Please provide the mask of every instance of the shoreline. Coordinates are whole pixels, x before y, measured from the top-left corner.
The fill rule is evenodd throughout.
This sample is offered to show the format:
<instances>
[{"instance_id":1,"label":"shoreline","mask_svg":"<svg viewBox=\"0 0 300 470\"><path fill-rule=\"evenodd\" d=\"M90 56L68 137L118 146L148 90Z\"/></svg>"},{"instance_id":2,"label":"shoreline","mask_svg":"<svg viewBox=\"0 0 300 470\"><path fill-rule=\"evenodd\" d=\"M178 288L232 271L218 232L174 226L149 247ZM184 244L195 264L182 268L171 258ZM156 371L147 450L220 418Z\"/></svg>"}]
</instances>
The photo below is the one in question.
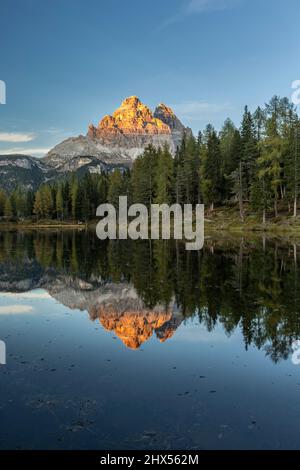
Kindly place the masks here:
<instances>
[{"instance_id":1,"label":"shoreline","mask_svg":"<svg viewBox=\"0 0 300 470\"><path fill-rule=\"evenodd\" d=\"M285 235L300 235L300 215L295 218L285 213L283 213L276 217L269 216L265 224L262 223L261 218L250 213L246 214L244 221L241 221L238 211L234 208L218 208L212 213L205 214L205 220L204 224L205 234L220 232L244 235L264 234ZM95 230L99 219L93 219L86 222L79 223L73 220L67 220L63 221L48 219L42 219L38 221L34 221L30 219L17 221L0 221L0 230L48 230L52 229L59 230Z\"/></svg>"}]
</instances>

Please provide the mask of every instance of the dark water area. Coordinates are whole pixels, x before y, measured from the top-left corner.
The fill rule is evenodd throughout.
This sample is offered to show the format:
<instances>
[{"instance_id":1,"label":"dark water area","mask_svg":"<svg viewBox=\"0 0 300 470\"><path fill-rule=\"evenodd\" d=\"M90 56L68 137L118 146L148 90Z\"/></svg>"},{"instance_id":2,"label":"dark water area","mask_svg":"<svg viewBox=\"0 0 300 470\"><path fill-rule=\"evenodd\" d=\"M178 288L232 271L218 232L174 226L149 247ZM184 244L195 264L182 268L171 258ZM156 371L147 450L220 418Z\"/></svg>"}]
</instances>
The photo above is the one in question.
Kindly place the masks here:
<instances>
[{"instance_id":1,"label":"dark water area","mask_svg":"<svg viewBox=\"0 0 300 470\"><path fill-rule=\"evenodd\" d=\"M183 244L170 241L100 242L92 232L65 231L0 232L0 339L6 343L6 365L0 365L0 449L300 449L300 369L298 352L300 336L300 241L280 238L219 236L206 238L203 251L187 253Z\"/></svg>"}]
</instances>

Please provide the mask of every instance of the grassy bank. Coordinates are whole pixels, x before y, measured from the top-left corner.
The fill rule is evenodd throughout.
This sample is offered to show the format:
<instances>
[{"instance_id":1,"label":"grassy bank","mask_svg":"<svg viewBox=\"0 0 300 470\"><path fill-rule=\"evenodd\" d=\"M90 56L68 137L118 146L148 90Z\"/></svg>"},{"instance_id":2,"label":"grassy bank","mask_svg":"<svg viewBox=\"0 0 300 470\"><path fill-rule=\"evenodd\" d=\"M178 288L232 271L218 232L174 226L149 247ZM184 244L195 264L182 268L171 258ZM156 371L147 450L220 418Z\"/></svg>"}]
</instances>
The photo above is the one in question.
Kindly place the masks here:
<instances>
[{"instance_id":1,"label":"grassy bank","mask_svg":"<svg viewBox=\"0 0 300 470\"><path fill-rule=\"evenodd\" d=\"M73 220L63 221L47 219L43 219L36 221L31 220L33 219L26 219L18 221L0 221L0 229L32 229L76 229L81 230L85 229L91 225L92 226L96 224L96 222L92 221L87 224L81 222L80 224Z\"/></svg>"},{"instance_id":2,"label":"grassy bank","mask_svg":"<svg viewBox=\"0 0 300 470\"><path fill-rule=\"evenodd\" d=\"M273 214L268 214L265 225L262 222L262 218L249 212L245 211L244 221L241 220L239 212L236 208L219 208L214 211L206 214L205 221L205 228L206 232L215 231L240 232L267 232L286 233L291 232L300 234L300 216L295 218L286 212L279 212L278 217L274 217Z\"/></svg>"},{"instance_id":3,"label":"grassy bank","mask_svg":"<svg viewBox=\"0 0 300 470\"><path fill-rule=\"evenodd\" d=\"M300 234L300 214L296 219L285 211L279 212L278 217L274 217L272 213L269 213L265 224L262 223L262 218L252 213L246 209L245 214L244 221L241 220L238 209L234 207L216 208L213 212L207 211L205 217L205 233L216 232L238 232L236 233L252 232L289 233ZM85 223L74 220L66 220L62 221L58 220L46 219L35 220L31 219L24 219L17 221L0 221L0 229L74 229L78 230L91 229L95 229L98 220L94 219Z\"/></svg>"}]
</instances>

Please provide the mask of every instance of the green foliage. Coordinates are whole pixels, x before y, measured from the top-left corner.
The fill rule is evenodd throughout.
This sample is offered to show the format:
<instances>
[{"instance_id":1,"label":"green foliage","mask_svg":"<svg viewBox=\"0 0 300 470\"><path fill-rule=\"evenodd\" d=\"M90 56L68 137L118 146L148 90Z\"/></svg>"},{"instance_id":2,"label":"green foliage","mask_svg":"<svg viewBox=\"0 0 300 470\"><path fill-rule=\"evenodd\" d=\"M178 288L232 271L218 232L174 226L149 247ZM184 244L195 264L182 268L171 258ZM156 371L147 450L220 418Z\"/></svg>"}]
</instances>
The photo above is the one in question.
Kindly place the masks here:
<instances>
[{"instance_id":1,"label":"green foliage","mask_svg":"<svg viewBox=\"0 0 300 470\"><path fill-rule=\"evenodd\" d=\"M55 202L56 218L62 220L64 217L64 212L63 193L63 189L61 184L59 185L58 185L55 197Z\"/></svg>"},{"instance_id":2,"label":"green foliage","mask_svg":"<svg viewBox=\"0 0 300 470\"><path fill-rule=\"evenodd\" d=\"M133 165L131 179L131 186L132 202L145 204L149 208L154 201L156 193L156 177L158 154L158 150L151 145L149 145L145 150L143 154L136 159Z\"/></svg>"},{"instance_id":3,"label":"green foliage","mask_svg":"<svg viewBox=\"0 0 300 470\"><path fill-rule=\"evenodd\" d=\"M213 128L209 127L206 131L206 146L202 157L200 173L201 189L204 204L209 204L213 208L215 204L220 203L222 198L222 185L221 162L221 155L220 140L217 135L216 132Z\"/></svg>"},{"instance_id":4,"label":"green foliage","mask_svg":"<svg viewBox=\"0 0 300 470\"><path fill-rule=\"evenodd\" d=\"M200 201L200 188L199 184L200 164L200 159L201 139L196 140L192 135L188 134L189 135L184 135L180 146L176 153L174 163L175 185L175 199L177 203L184 204L191 203L189 204L194 204Z\"/></svg>"},{"instance_id":5,"label":"green foliage","mask_svg":"<svg viewBox=\"0 0 300 470\"><path fill-rule=\"evenodd\" d=\"M262 214L264 219L273 206L276 216L280 207L289 208L290 212L293 204L293 213L296 218L300 188L300 123L294 107L287 98L274 97L263 107L258 107L253 114L245 107L239 130L231 120L227 118L219 134L210 124L195 139L191 132L187 131L177 149L174 159L166 145L161 148L149 145L134 162L131 170L114 168L110 173L77 175L77 174L44 184L35 192L23 187L16 187L9 195L0 189L0 215L14 216L20 218L34 215L38 218L51 218L61 220L71 219L85 221L95 218L97 206L108 201L118 208L119 196L127 196L129 204L136 203L143 203L149 208L152 203L167 203L194 204L202 202L211 207L232 203L239 205L240 218L244 220L245 207L249 207L256 213Z\"/></svg>"},{"instance_id":6,"label":"green foliage","mask_svg":"<svg viewBox=\"0 0 300 470\"><path fill-rule=\"evenodd\" d=\"M12 205L11 200L10 198L7 198L5 202L4 212L4 216L7 217L12 217L13 215L13 209Z\"/></svg>"},{"instance_id":7,"label":"green foliage","mask_svg":"<svg viewBox=\"0 0 300 470\"><path fill-rule=\"evenodd\" d=\"M126 181L121 172L118 168L110 175L109 179L109 183L108 196L107 198L109 203L113 204L116 207L118 207L119 201L119 197L122 196L126 196L127 194L127 188Z\"/></svg>"},{"instance_id":8,"label":"green foliage","mask_svg":"<svg viewBox=\"0 0 300 470\"><path fill-rule=\"evenodd\" d=\"M232 180L236 181L236 171L238 170L241 159L241 138L240 133L235 127L231 120L227 118L220 133L221 166L221 173L223 176L222 192L222 196L223 200L229 200L232 194L237 194L238 190L232 188Z\"/></svg>"},{"instance_id":9,"label":"green foliage","mask_svg":"<svg viewBox=\"0 0 300 470\"><path fill-rule=\"evenodd\" d=\"M7 197L6 194L4 190L0 189L0 216L3 216L4 214Z\"/></svg>"},{"instance_id":10,"label":"green foliage","mask_svg":"<svg viewBox=\"0 0 300 470\"><path fill-rule=\"evenodd\" d=\"M173 159L171 154L167 146L164 146L163 149L159 149L157 156L157 164L155 178L155 184L156 192L154 200L155 203L160 204L166 203L171 205L173 198L174 180L174 176Z\"/></svg>"}]
</instances>

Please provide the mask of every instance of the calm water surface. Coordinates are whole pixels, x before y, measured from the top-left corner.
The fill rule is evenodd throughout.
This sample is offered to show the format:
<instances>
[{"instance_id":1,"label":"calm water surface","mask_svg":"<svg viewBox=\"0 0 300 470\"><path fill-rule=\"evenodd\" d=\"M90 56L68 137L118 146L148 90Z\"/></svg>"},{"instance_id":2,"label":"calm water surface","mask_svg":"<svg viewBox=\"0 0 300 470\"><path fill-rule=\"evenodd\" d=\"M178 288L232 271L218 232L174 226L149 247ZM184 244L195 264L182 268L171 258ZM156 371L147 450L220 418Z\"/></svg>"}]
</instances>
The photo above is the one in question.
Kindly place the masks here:
<instances>
[{"instance_id":1,"label":"calm water surface","mask_svg":"<svg viewBox=\"0 0 300 470\"><path fill-rule=\"evenodd\" d=\"M0 339L6 342L8 364L0 366L0 449L300 449L300 366L295 364L295 341L300 340L300 255L298 241L288 239L208 238L202 252L186 252L183 245L170 242L100 242L92 232L1 232L0 238Z\"/></svg>"}]
</instances>

